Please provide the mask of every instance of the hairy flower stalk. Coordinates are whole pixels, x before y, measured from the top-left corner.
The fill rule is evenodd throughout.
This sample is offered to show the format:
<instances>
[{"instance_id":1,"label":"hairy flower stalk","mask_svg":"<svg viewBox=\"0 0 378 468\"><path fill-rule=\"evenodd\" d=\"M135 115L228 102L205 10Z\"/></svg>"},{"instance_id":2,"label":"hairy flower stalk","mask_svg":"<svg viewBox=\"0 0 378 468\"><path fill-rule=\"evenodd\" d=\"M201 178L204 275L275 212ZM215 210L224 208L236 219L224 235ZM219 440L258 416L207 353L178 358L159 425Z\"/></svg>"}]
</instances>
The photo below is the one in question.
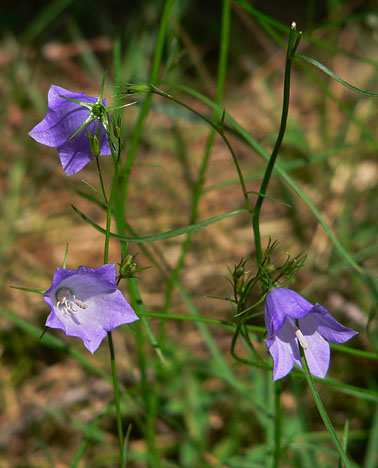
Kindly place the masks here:
<instances>
[{"instance_id":1,"label":"hairy flower stalk","mask_svg":"<svg viewBox=\"0 0 378 468\"><path fill-rule=\"evenodd\" d=\"M90 352L94 353L107 333L121 325L138 320L137 316L118 288L116 281L116 270L114 264L107 264L95 269L80 266L77 270L58 268L54 275L51 287L44 295L44 300L49 304L51 312L46 321L46 326L63 330L66 335L82 338L85 346Z\"/></svg>"},{"instance_id":2,"label":"hairy flower stalk","mask_svg":"<svg viewBox=\"0 0 378 468\"><path fill-rule=\"evenodd\" d=\"M324 379L329 367L330 357L330 349L329 342L342 343L347 341L354 336L357 332L342 325L332 317L326 309L319 304L312 304L296 292L285 288L274 288L267 293L265 309L265 321L269 337L265 341L274 360L273 380L277 380L286 376L292 369L295 363L302 368L299 344L303 349L311 374Z\"/></svg>"}]
</instances>

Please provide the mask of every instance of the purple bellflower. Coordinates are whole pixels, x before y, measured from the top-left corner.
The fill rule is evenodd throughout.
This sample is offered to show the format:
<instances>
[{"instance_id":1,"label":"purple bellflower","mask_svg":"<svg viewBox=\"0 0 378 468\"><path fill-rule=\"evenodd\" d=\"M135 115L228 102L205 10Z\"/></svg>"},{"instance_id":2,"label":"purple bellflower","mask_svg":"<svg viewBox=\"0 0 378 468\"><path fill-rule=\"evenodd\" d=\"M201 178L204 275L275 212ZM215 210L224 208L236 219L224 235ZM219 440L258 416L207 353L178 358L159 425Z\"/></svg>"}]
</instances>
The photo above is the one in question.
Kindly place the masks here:
<instances>
[{"instance_id":1,"label":"purple bellflower","mask_svg":"<svg viewBox=\"0 0 378 468\"><path fill-rule=\"evenodd\" d=\"M108 332L123 324L134 322L138 317L130 306L117 286L116 279L116 269L114 264L106 264L95 269L80 266L76 271L62 268L58 268L54 275L51 287L44 293L44 300L50 306L51 310L46 322L46 326L63 330L66 335L82 338L85 346L90 352L94 353Z\"/></svg>"},{"instance_id":2,"label":"purple bellflower","mask_svg":"<svg viewBox=\"0 0 378 468\"><path fill-rule=\"evenodd\" d=\"M102 97L102 88L99 97L90 97L80 92L72 92L55 85L51 85L48 94L48 109L44 119L30 131L29 135L39 143L52 147L56 147L64 170L67 175L72 175L79 171L94 158L90 146L87 130L92 134L98 134L100 149L99 156L111 154L107 133L108 127L108 119L106 111L107 102Z\"/></svg>"},{"instance_id":3,"label":"purple bellflower","mask_svg":"<svg viewBox=\"0 0 378 468\"><path fill-rule=\"evenodd\" d=\"M306 359L311 373L317 377L324 378L328 370L330 358L330 347L328 342L339 343L344 343L358 333L350 328L345 327L335 320L327 310L319 304L312 304L293 290L278 287L269 291L266 297L265 314L265 320L268 333L268 337L265 341L274 360L273 381L283 378L292 370L294 363L302 367L299 345L303 348Z\"/></svg>"}]
</instances>

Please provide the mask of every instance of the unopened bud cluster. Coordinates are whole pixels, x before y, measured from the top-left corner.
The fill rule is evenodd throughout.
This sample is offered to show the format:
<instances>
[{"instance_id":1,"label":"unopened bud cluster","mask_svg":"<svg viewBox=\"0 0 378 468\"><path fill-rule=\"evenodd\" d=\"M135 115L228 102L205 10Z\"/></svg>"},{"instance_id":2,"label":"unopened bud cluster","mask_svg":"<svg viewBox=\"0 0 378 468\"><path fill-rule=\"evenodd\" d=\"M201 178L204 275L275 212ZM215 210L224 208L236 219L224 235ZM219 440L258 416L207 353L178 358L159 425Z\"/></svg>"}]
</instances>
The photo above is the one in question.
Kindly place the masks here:
<instances>
[{"instance_id":1,"label":"unopened bud cluster","mask_svg":"<svg viewBox=\"0 0 378 468\"><path fill-rule=\"evenodd\" d=\"M122 278L129 278L133 277L137 270L137 265L135 261L134 260L136 256L137 255L133 256L129 254L124 256L123 255L121 262L119 271Z\"/></svg>"}]
</instances>

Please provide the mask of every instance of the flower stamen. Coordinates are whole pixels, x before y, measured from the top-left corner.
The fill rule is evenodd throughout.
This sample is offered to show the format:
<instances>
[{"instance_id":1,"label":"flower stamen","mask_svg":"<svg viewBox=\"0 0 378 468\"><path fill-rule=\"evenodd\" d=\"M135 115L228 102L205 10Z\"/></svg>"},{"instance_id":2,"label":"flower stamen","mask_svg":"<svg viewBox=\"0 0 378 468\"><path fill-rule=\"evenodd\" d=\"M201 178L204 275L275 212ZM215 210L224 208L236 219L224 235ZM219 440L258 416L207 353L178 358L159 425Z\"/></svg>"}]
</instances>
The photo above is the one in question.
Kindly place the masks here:
<instances>
[{"instance_id":1,"label":"flower stamen","mask_svg":"<svg viewBox=\"0 0 378 468\"><path fill-rule=\"evenodd\" d=\"M58 289L55 294L57 301L57 308L63 306L64 310L64 313L70 316L74 316L77 311L73 306L74 304L82 309L86 309L88 306L82 301L76 297L70 289L66 287L63 287Z\"/></svg>"}]
</instances>

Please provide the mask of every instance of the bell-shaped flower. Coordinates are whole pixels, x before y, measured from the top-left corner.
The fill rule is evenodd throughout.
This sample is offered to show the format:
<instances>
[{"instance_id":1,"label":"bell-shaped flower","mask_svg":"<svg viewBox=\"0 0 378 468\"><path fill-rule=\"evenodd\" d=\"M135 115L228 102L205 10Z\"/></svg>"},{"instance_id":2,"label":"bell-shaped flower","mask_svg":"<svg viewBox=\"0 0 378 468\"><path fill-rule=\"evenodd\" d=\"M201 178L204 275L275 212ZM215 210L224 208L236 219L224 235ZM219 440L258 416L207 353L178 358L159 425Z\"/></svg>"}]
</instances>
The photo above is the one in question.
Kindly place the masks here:
<instances>
[{"instance_id":1,"label":"bell-shaped flower","mask_svg":"<svg viewBox=\"0 0 378 468\"><path fill-rule=\"evenodd\" d=\"M54 275L51 287L44 293L44 300L50 306L51 310L46 322L46 327L61 329L68 336L78 337L82 339L86 348L92 353L96 350L107 333L120 325L130 323L139 319L118 288L116 281L116 269L114 264L107 264L95 269L80 266L76 271L62 268L58 268Z\"/></svg>"},{"instance_id":2,"label":"bell-shaped flower","mask_svg":"<svg viewBox=\"0 0 378 468\"><path fill-rule=\"evenodd\" d=\"M102 97L103 85L99 97L90 97L80 92L73 92L52 84L48 93L48 109L44 119L30 131L29 135L38 142L51 147L56 147L64 170L67 175L72 175L79 171L94 158L91 149L88 134L98 134L100 150L99 156L111 155L107 132L108 128L107 103Z\"/></svg>"},{"instance_id":3,"label":"bell-shaped flower","mask_svg":"<svg viewBox=\"0 0 378 468\"><path fill-rule=\"evenodd\" d=\"M269 291L266 297L265 314L265 321L268 333L268 337L265 341L274 361L273 380L281 379L289 373L295 364L302 367L299 345L302 347L311 373L317 377L324 378L329 368L330 356L330 349L329 342L338 343L344 343L354 336L357 332L342 325L332 317L328 311L319 304L312 304L293 290L278 287Z\"/></svg>"}]
</instances>

